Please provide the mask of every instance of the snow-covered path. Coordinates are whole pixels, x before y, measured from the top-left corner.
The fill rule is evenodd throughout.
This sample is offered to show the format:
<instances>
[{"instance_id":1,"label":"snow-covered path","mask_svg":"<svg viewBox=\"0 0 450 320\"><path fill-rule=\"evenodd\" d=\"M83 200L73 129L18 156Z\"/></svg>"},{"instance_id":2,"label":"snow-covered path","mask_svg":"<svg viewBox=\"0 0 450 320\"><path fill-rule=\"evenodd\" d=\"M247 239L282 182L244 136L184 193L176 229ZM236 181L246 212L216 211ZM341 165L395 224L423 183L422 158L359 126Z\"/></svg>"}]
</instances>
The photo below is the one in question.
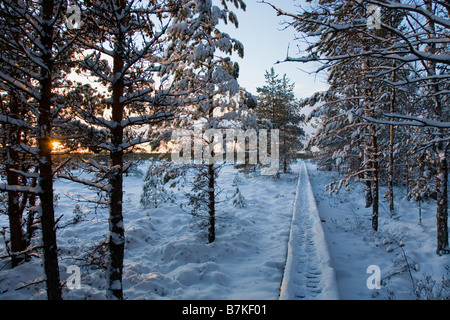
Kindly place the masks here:
<instances>
[{"instance_id":1,"label":"snow-covered path","mask_svg":"<svg viewBox=\"0 0 450 320\"><path fill-rule=\"evenodd\" d=\"M318 300L321 299L328 299L330 300L339 299L334 269L332 267L329 253L313 192L309 179L305 162L301 163L293 214L289 238L286 264L282 281L279 298L283 300L310 299Z\"/></svg>"}]
</instances>

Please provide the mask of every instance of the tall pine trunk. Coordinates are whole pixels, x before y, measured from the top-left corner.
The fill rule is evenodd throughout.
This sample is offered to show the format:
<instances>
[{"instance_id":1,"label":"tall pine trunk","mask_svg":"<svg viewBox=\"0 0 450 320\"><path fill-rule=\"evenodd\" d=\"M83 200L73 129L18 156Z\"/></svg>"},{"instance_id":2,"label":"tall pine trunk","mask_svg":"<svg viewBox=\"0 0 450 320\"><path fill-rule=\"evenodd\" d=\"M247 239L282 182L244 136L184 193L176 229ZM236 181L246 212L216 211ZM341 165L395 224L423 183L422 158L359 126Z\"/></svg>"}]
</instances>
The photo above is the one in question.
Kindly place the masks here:
<instances>
[{"instance_id":1,"label":"tall pine trunk","mask_svg":"<svg viewBox=\"0 0 450 320\"><path fill-rule=\"evenodd\" d=\"M395 214L393 182L394 180L394 135L394 127L391 123L389 126L389 136L388 159L388 180L387 178L388 191L389 207L390 215L392 218ZM395 109L396 93L396 88L392 86L389 108L389 113L394 113ZM392 81L395 82L395 71L393 71L392 77ZM395 61L393 64L393 69L395 69Z\"/></svg>"},{"instance_id":2,"label":"tall pine trunk","mask_svg":"<svg viewBox=\"0 0 450 320\"><path fill-rule=\"evenodd\" d=\"M216 211L215 186L216 183L215 178L216 171L215 170L215 165L213 161L215 154L214 147L210 148L211 145L214 146L214 141L210 138L208 142L209 144L208 149L211 153L211 157L210 162L206 165L208 166L207 175L208 175L207 179L208 183L208 211L209 217L208 238L208 242L211 243L215 241L215 215ZM214 115L214 109L212 99L210 96L210 102L208 115L209 119L213 119Z\"/></svg>"},{"instance_id":3,"label":"tall pine trunk","mask_svg":"<svg viewBox=\"0 0 450 320\"><path fill-rule=\"evenodd\" d=\"M23 209L21 208L20 197L20 193L15 191L8 191L7 196L7 212L9 219L12 261L12 268L16 267L24 258L17 254L26 249L26 242L24 238L22 225L23 217ZM7 146L7 156L5 168L7 181L8 185L19 185L19 175L13 171L19 169L20 160L19 153L14 149L20 142L20 129L15 126L9 126ZM10 107L9 114L14 118L18 118L19 112L18 102L14 92L10 92Z\"/></svg>"},{"instance_id":4,"label":"tall pine trunk","mask_svg":"<svg viewBox=\"0 0 450 320\"><path fill-rule=\"evenodd\" d=\"M370 170L369 159L369 144L367 136L364 140L366 145L364 151L364 167L366 171L364 173L364 183L365 203L365 207L368 208L373 204L372 188L372 184L371 180L372 180L370 173L366 170Z\"/></svg>"},{"instance_id":5,"label":"tall pine trunk","mask_svg":"<svg viewBox=\"0 0 450 320\"><path fill-rule=\"evenodd\" d=\"M111 154L112 170L111 177L109 181L111 189L109 196L109 238L108 243L109 251L108 276L108 298L123 300L122 278L124 254L124 240L125 234L124 230L122 206L123 192L123 180L122 176L123 158L122 152L112 152Z\"/></svg>"},{"instance_id":6,"label":"tall pine trunk","mask_svg":"<svg viewBox=\"0 0 450 320\"><path fill-rule=\"evenodd\" d=\"M436 129L436 138L440 141L435 144L434 148L436 169L437 171L436 180L437 202L437 210L436 214L437 222L437 244L436 253L439 254L449 253L448 230L448 195L447 191L448 177L447 148L442 140L445 139L446 135L444 129ZM434 109L434 115L436 120L441 121L444 115L443 110L443 104L441 100L439 83L431 85L431 94L433 95ZM428 37L433 40L436 36L436 27L434 21L430 18L428 18L427 25L428 33ZM427 72L428 76L436 76L437 72L436 62L429 61L427 67ZM432 54L436 54L436 44L433 42L429 42L426 47L426 51ZM432 0L425 0L425 9L430 12L433 12Z\"/></svg>"},{"instance_id":7,"label":"tall pine trunk","mask_svg":"<svg viewBox=\"0 0 450 320\"><path fill-rule=\"evenodd\" d=\"M124 94L124 84L123 75L124 59L123 55L124 35L119 31L116 39L115 48L115 53L113 59L113 72L116 78L112 85L112 120L116 125L111 131L111 143L112 149L110 152L112 171L109 183L110 187L109 198L109 237L108 244L109 248L108 279L108 298L123 300L123 289L122 282L125 236L122 205L123 197L123 154L122 147L124 134L121 122L123 120L124 106L121 100ZM122 11L126 9L126 0L120 0L119 5ZM121 25L124 21L120 19L118 29Z\"/></svg>"},{"instance_id":8,"label":"tall pine trunk","mask_svg":"<svg viewBox=\"0 0 450 320\"><path fill-rule=\"evenodd\" d=\"M111 298L123 299L122 279L124 250L124 230L122 204L123 198L123 151L120 149L123 142L123 127L119 124L123 119L123 114L124 108L122 103L120 103L120 99L123 95L124 88L123 83L123 78L120 78L113 86L112 120L116 123L116 127L111 131L111 144L113 149L110 153L112 171L109 183L111 189L109 196L109 242L108 240L110 259L108 267L109 294ZM123 60L119 57L114 57L114 73L121 72L124 64Z\"/></svg>"},{"instance_id":9,"label":"tall pine trunk","mask_svg":"<svg viewBox=\"0 0 450 320\"><path fill-rule=\"evenodd\" d=\"M379 177L378 154L378 142L376 130L376 126L373 124L371 124L370 127L372 146L371 144L372 160L371 158L372 166L372 198L373 202L372 205L372 229L377 232L378 228L379 206ZM369 115L374 118L374 107L372 102L370 97L369 110ZM368 97L373 96L369 89Z\"/></svg>"},{"instance_id":10,"label":"tall pine trunk","mask_svg":"<svg viewBox=\"0 0 450 320\"><path fill-rule=\"evenodd\" d=\"M213 162L212 164L208 164L208 199L209 219L208 238L208 242L211 243L215 241L215 166Z\"/></svg>"},{"instance_id":11,"label":"tall pine trunk","mask_svg":"<svg viewBox=\"0 0 450 320\"><path fill-rule=\"evenodd\" d=\"M368 208L373 205L372 186L371 181L373 177L369 172L371 168L370 163L369 165L370 159L370 144L371 146L370 137L370 128L368 124L365 129L364 144L364 151L363 149L364 157L364 183L365 203L365 207ZM362 69L363 75L364 77L369 69L369 64L367 59L363 59L363 67ZM369 108L366 107L365 114L366 116L370 116L370 105ZM370 95L366 92L364 92L368 98Z\"/></svg>"},{"instance_id":12,"label":"tall pine trunk","mask_svg":"<svg viewBox=\"0 0 450 320\"><path fill-rule=\"evenodd\" d=\"M369 133L369 129L368 125L365 129L364 145L363 154L363 160L364 166L363 164L364 172L363 174L364 178L364 183L365 203L365 207L368 208L373 205L372 186L371 180L372 178L370 172L369 173L370 167L370 142Z\"/></svg>"},{"instance_id":13,"label":"tall pine trunk","mask_svg":"<svg viewBox=\"0 0 450 320\"><path fill-rule=\"evenodd\" d=\"M379 172L377 154L378 156L378 142L377 137L375 131L375 126L372 125L372 130L373 134L372 139L372 150L373 154L372 156L373 178L373 193L372 216L372 227L374 231L378 230L379 203Z\"/></svg>"},{"instance_id":14,"label":"tall pine trunk","mask_svg":"<svg viewBox=\"0 0 450 320\"><path fill-rule=\"evenodd\" d=\"M54 0L42 1L42 15L43 21L41 42L43 49L42 60L45 67L41 67L40 80L41 98L39 102L38 133L37 141L38 145L39 169L39 179L41 210L41 222L44 257L44 269L46 278L47 294L49 300L60 300L62 297L57 252L56 227L54 215L53 190L53 173L51 151L51 121L52 76L51 71L53 67L52 53L53 39L53 31L52 20L54 8Z\"/></svg>"},{"instance_id":15,"label":"tall pine trunk","mask_svg":"<svg viewBox=\"0 0 450 320\"><path fill-rule=\"evenodd\" d=\"M389 211L391 217L394 217L395 213L394 198L394 190L393 186L394 178L394 146L393 148L394 142L394 126L390 124L389 129L389 141L388 154L389 152L388 159L388 182L387 180L388 188Z\"/></svg>"},{"instance_id":16,"label":"tall pine trunk","mask_svg":"<svg viewBox=\"0 0 450 320\"><path fill-rule=\"evenodd\" d=\"M437 220L437 247L436 252L439 254L449 253L448 232L448 186L447 188L448 180L448 164L446 158L446 153L440 145L441 148L438 150L437 171L436 185L437 193L437 212L436 216Z\"/></svg>"}]
</instances>

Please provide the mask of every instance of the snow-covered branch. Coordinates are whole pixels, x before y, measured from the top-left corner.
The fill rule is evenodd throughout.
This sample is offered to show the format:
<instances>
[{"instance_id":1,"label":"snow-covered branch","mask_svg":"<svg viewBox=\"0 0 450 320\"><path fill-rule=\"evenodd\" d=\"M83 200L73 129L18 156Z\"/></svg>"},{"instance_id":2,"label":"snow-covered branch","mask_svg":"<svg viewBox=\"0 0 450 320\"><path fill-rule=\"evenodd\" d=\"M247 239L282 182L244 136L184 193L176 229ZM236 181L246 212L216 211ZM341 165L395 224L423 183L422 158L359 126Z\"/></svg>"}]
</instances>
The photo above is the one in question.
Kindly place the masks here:
<instances>
[{"instance_id":1,"label":"snow-covered branch","mask_svg":"<svg viewBox=\"0 0 450 320\"><path fill-rule=\"evenodd\" d=\"M9 169L10 171L21 175L27 178L37 178L39 177L39 173L37 172L25 172L21 170L15 169Z\"/></svg>"},{"instance_id":2,"label":"snow-covered branch","mask_svg":"<svg viewBox=\"0 0 450 320\"><path fill-rule=\"evenodd\" d=\"M4 183L0 183L0 191L6 192L11 191L11 192L30 193L35 194L37 195L42 193L42 189L40 187L36 187L17 185L9 185Z\"/></svg>"},{"instance_id":3,"label":"snow-covered branch","mask_svg":"<svg viewBox=\"0 0 450 320\"><path fill-rule=\"evenodd\" d=\"M25 81L14 78L7 74L2 71L0 71L0 80L2 80L8 84L9 85L16 89L24 92L37 100L40 100L41 96L41 95L37 90L37 89L26 82Z\"/></svg>"},{"instance_id":4,"label":"snow-covered branch","mask_svg":"<svg viewBox=\"0 0 450 320\"><path fill-rule=\"evenodd\" d=\"M153 114L149 115L145 115L133 117L129 117L128 119L124 120L121 121L121 126L124 128L128 126L136 125L140 125L147 124L164 120L168 119L174 116L173 112L168 111L166 112L160 112Z\"/></svg>"},{"instance_id":5,"label":"snow-covered branch","mask_svg":"<svg viewBox=\"0 0 450 320\"><path fill-rule=\"evenodd\" d=\"M147 138L139 137L137 138L132 140L128 142L125 142L120 145L120 149L123 150L125 150L131 147L141 144L151 142L154 140Z\"/></svg>"},{"instance_id":6,"label":"snow-covered branch","mask_svg":"<svg viewBox=\"0 0 450 320\"><path fill-rule=\"evenodd\" d=\"M110 192L111 188L111 186L93 181L76 177L72 175L66 174L58 174L57 177L60 178L66 179L71 181L83 184L87 186L96 188L106 192Z\"/></svg>"},{"instance_id":7,"label":"snow-covered branch","mask_svg":"<svg viewBox=\"0 0 450 320\"><path fill-rule=\"evenodd\" d=\"M450 129L450 122L442 122L430 119L418 117L404 115L392 113L384 113L385 117L395 118L409 121L400 121L382 120L367 116L359 116L367 121L378 124L389 125L397 125L427 127L432 127L446 129Z\"/></svg>"},{"instance_id":8,"label":"snow-covered branch","mask_svg":"<svg viewBox=\"0 0 450 320\"><path fill-rule=\"evenodd\" d=\"M0 114L0 123L11 125L19 127L24 128L31 130L34 130L34 127L32 126L27 122L23 120L14 118L4 114Z\"/></svg>"},{"instance_id":9,"label":"snow-covered branch","mask_svg":"<svg viewBox=\"0 0 450 320\"><path fill-rule=\"evenodd\" d=\"M419 14L427 18L435 23L440 25L450 30L450 19L441 17L442 16L437 16L431 12L427 10L421 5L409 4L403 2L386 0L381 1L377 0L366 0L365 2L389 9L394 10L399 10L405 12L414 12Z\"/></svg>"}]
</instances>

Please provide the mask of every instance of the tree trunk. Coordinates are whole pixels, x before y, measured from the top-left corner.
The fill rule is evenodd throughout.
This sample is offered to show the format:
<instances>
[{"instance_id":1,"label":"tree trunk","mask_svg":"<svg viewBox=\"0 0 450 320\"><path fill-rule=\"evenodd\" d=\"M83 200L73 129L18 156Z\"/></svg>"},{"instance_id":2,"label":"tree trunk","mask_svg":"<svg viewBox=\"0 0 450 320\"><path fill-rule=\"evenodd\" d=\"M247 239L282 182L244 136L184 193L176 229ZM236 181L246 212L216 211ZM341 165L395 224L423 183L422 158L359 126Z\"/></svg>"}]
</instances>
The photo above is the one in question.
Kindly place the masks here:
<instances>
[{"instance_id":1,"label":"tree trunk","mask_svg":"<svg viewBox=\"0 0 450 320\"><path fill-rule=\"evenodd\" d=\"M365 207L368 208L372 206L373 202L372 191L371 176L369 172L365 171L364 174L364 181L365 203ZM366 170L370 168L369 163L369 140L367 136L366 136L364 140L365 141L364 156L364 167Z\"/></svg>"},{"instance_id":2,"label":"tree trunk","mask_svg":"<svg viewBox=\"0 0 450 320\"><path fill-rule=\"evenodd\" d=\"M122 207L123 195L123 152L121 148L123 141L123 128L120 123L123 120L124 106L120 101L124 94L124 82L122 73L124 65L123 49L124 43L124 36L120 32L116 39L115 50L115 54L113 58L113 72L117 79L112 85L112 119L116 126L111 131L111 144L113 149L110 152L112 171L109 182L111 189L109 196L109 239L108 243L110 259L108 265L108 298L122 300L123 296L122 278L123 268L125 236ZM125 10L126 3L124 0L120 0L120 7ZM116 76L120 73L119 77Z\"/></svg>"},{"instance_id":3,"label":"tree trunk","mask_svg":"<svg viewBox=\"0 0 450 320\"><path fill-rule=\"evenodd\" d=\"M58 260L57 253L56 228L54 216L53 189L53 174L51 152L51 116L52 78L51 71L53 67L52 57L53 33L52 19L54 8L54 0L42 1L43 24L41 42L44 49L42 59L46 67L41 68L40 80L41 96L39 103L38 134L39 178L39 186L41 190L39 195L41 204L41 221L43 245L44 257L44 268L46 277L47 295L49 300L58 300L62 299Z\"/></svg>"},{"instance_id":4,"label":"tree trunk","mask_svg":"<svg viewBox=\"0 0 450 320\"><path fill-rule=\"evenodd\" d=\"M389 124L389 136L388 159L388 182L387 180L388 187L389 207L390 215L392 218L395 214L394 201L394 192L393 188L394 174L394 126ZM396 98L396 88L392 86L391 93L390 104L389 109L390 113L394 113L395 102ZM395 72L393 70L392 81L395 82ZM395 61L392 67L395 68Z\"/></svg>"},{"instance_id":5,"label":"tree trunk","mask_svg":"<svg viewBox=\"0 0 450 320\"><path fill-rule=\"evenodd\" d=\"M373 186L372 195L373 199L372 208L372 229L377 232L378 228L379 206L379 178L378 155L378 143L377 139L376 126L373 124L371 124L370 127L372 142L371 150L372 154L372 180ZM374 107L371 101L369 107L369 113L371 117L374 117ZM372 94L369 90L368 97L372 97Z\"/></svg>"},{"instance_id":6,"label":"tree trunk","mask_svg":"<svg viewBox=\"0 0 450 320\"><path fill-rule=\"evenodd\" d=\"M437 246L436 250L437 254L442 254L450 252L448 244L448 195L447 191L448 175L447 150L443 141L438 141L434 147L434 151L436 159L435 161L437 173L436 178L437 204L437 210L436 214L437 222ZM431 92L433 95L433 101L435 105L434 110L435 110L434 115L436 120L442 121L444 117L443 105L446 104L440 99L443 94L439 95L440 90L439 83L431 84ZM428 37L433 40L436 36L436 29L435 22L429 17L427 23ZM437 74L436 69L437 69L436 62L429 61L427 67L427 76L434 76ZM424 49L431 54L436 54L436 44L430 41ZM436 129L436 139L446 139L446 132L442 129ZM433 12L432 0L425 0L425 7L429 12Z\"/></svg>"},{"instance_id":7,"label":"tree trunk","mask_svg":"<svg viewBox=\"0 0 450 320\"><path fill-rule=\"evenodd\" d=\"M24 258L17 254L26 249L22 228L22 214L19 203L20 201L20 193L13 191L8 191L7 210L9 218L10 231L10 235L12 260L12 268L16 267ZM12 168L7 168L7 181L8 185L17 185L19 180L17 174L11 171ZM12 157L11 152L10 153L10 157Z\"/></svg>"},{"instance_id":8,"label":"tree trunk","mask_svg":"<svg viewBox=\"0 0 450 320\"><path fill-rule=\"evenodd\" d=\"M12 268L16 267L24 258L18 255L18 253L26 249L26 243L24 237L22 226L23 216L23 210L20 205L20 193L13 191L7 191L7 211L9 218L12 261ZM7 156L5 168L7 181L8 185L19 185L19 175L12 170L19 169L19 163L20 161L18 152L13 148L20 143L20 130L14 126L9 126L9 135L6 150L7 148ZM10 108L9 113L14 118L18 118L19 109L14 92L10 92Z\"/></svg>"},{"instance_id":9,"label":"tree trunk","mask_svg":"<svg viewBox=\"0 0 450 320\"><path fill-rule=\"evenodd\" d=\"M211 158L207 165L208 167L207 175L208 175L208 210L209 217L208 238L208 243L214 243L216 234L215 231L215 195L215 183L216 185L215 176L216 172L215 169L215 165L213 161L215 155L214 146L214 141L211 139L215 139L217 137L211 137L208 141L208 149L211 153ZM209 97L210 102L208 114L208 119L214 119L214 113L213 96ZM212 70L211 66L209 70ZM212 149L210 147L212 143Z\"/></svg>"},{"instance_id":10,"label":"tree trunk","mask_svg":"<svg viewBox=\"0 0 450 320\"><path fill-rule=\"evenodd\" d=\"M29 209L28 210L26 222L26 231L25 236L26 246L29 246L35 230L36 228L34 225L36 211L34 207L36 206L36 195L34 194L30 194L28 198ZM30 186L32 187L36 187L37 185L37 179L33 178L31 183ZM36 168L35 173L39 172Z\"/></svg>"},{"instance_id":11,"label":"tree trunk","mask_svg":"<svg viewBox=\"0 0 450 320\"><path fill-rule=\"evenodd\" d=\"M372 126L373 135L372 140L372 149L373 155L372 154L373 176L373 193L372 216L372 227L374 231L378 231L379 201L379 174L377 154L378 154L378 146L377 137L375 133L375 126Z\"/></svg>"},{"instance_id":12,"label":"tree trunk","mask_svg":"<svg viewBox=\"0 0 450 320\"><path fill-rule=\"evenodd\" d=\"M208 204L209 214L209 221L208 238L208 242L211 243L215 241L215 169L214 164L208 164L208 196L209 200Z\"/></svg>"},{"instance_id":13,"label":"tree trunk","mask_svg":"<svg viewBox=\"0 0 450 320\"><path fill-rule=\"evenodd\" d=\"M123 81L118 81L113 87L113 97L112 116L113 120L117 125L112 131L111 142L114 149L110 153L112 172L109 182L111 189L109 197L109 239L108 243L109 245L110 261L108 267L109 285L108 287L110 298L123 299L122 278L124 251L124 240L125 234L124 230L122 204L123 198L123 151L119 148L123 142L123 128L119 124L123 117L123 106L120 102L120 98L123 94ZM122 70L123 60L115 57L114 62L115 71Z\"/></svg>"},{"instance_id":14,"label":"tree trunk","mask_svg":"<svg viewBox=\"0 0 450 320\"><path fill-rule=\"evenodd\" d=\"M448 186L448 164L446 158L446 153L443 149L438 149L437 171L436 183L437 195L437 211L436 215L437 221L437 247L436 252L439 254L449 253L448 230Z\"/></svg>"},{"instance_id":15,"label":"tree trunk","mask_svg":"<svg viewBox=\"0 0 450 320\"><path fill-rule=\"evenodd\" d=\"M122 170L123 164L123 156L122 152L112 152L111 155L112 168L113 172L109 181L111 187L109 203L109 238L108 243L110 259L108 265L108 298L122 300L123 298L122 277L123 269L125 234L124 230L122 206L123 190Z\"/></svg>"},{"instance_id":16,"label":"tree trunk","mask_svg":"<svg viewBox=\"0 0 450 320\"><path fill-rule=\"evenodd\" d=\"M376 127L374 124L370 124L368 129L370 130L371 144L371 149L372 155L371 159L372 165L370 166L372 170L372 211L372 229L377 232L378 228L378 209L379 193L378 178L379 174L378 169L378 145L376 133ZM370 117L374 117L374 109L371 89L374 85L372 81L368 80L369 88L366 92L366 96L368 101L368 108L366 111ZM364 65L364 70L366 71L370 70L370 66L369 61L365 58ZM370 146L368 141L366 139L366 150L367 154L366 157L369 158L369 152ZM367 205L367 195L368 189L366 192L366 207Z\"/></svg>"},{"instance_id":17,"label":"tree trunk","mask_svg":"<svg viewBox=\"0 0 450 320\"><path fill-rule=\"evenodd\" d=\"M40 159L39 172L39 186L41 189L40 198L42 214L41 215L41 223L44 254L44 268L46 276L47 290L48 300L61 300L61 290L59 274L59 269L57 253L56 228L54 216L53 193L53 180L52 163L50 155L51 150L50 145L51 141L47 138L39 138L39 145L40 150L39 155Z\"/></svg>"}]
</instances>

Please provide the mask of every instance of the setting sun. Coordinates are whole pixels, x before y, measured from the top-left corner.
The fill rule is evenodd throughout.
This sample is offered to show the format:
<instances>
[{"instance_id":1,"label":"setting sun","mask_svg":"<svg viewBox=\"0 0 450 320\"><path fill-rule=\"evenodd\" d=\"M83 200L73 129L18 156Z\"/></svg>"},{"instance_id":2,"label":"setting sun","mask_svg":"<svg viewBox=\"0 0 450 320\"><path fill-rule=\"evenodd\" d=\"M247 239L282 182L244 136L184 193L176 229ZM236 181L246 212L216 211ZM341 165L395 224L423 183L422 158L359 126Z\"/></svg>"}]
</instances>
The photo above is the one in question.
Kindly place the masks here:
<instances>
[{"instance_id":1,"label":"setting sun","mask_svg":"<svg viewBox=\"0 0 450 320\"><path fill-rule=\"evenodd\" d=\"M52 144L52 149L60 149L62 148L62 144L61 143L57 141L53 141Z\"/></svg>"}]
</instances>

